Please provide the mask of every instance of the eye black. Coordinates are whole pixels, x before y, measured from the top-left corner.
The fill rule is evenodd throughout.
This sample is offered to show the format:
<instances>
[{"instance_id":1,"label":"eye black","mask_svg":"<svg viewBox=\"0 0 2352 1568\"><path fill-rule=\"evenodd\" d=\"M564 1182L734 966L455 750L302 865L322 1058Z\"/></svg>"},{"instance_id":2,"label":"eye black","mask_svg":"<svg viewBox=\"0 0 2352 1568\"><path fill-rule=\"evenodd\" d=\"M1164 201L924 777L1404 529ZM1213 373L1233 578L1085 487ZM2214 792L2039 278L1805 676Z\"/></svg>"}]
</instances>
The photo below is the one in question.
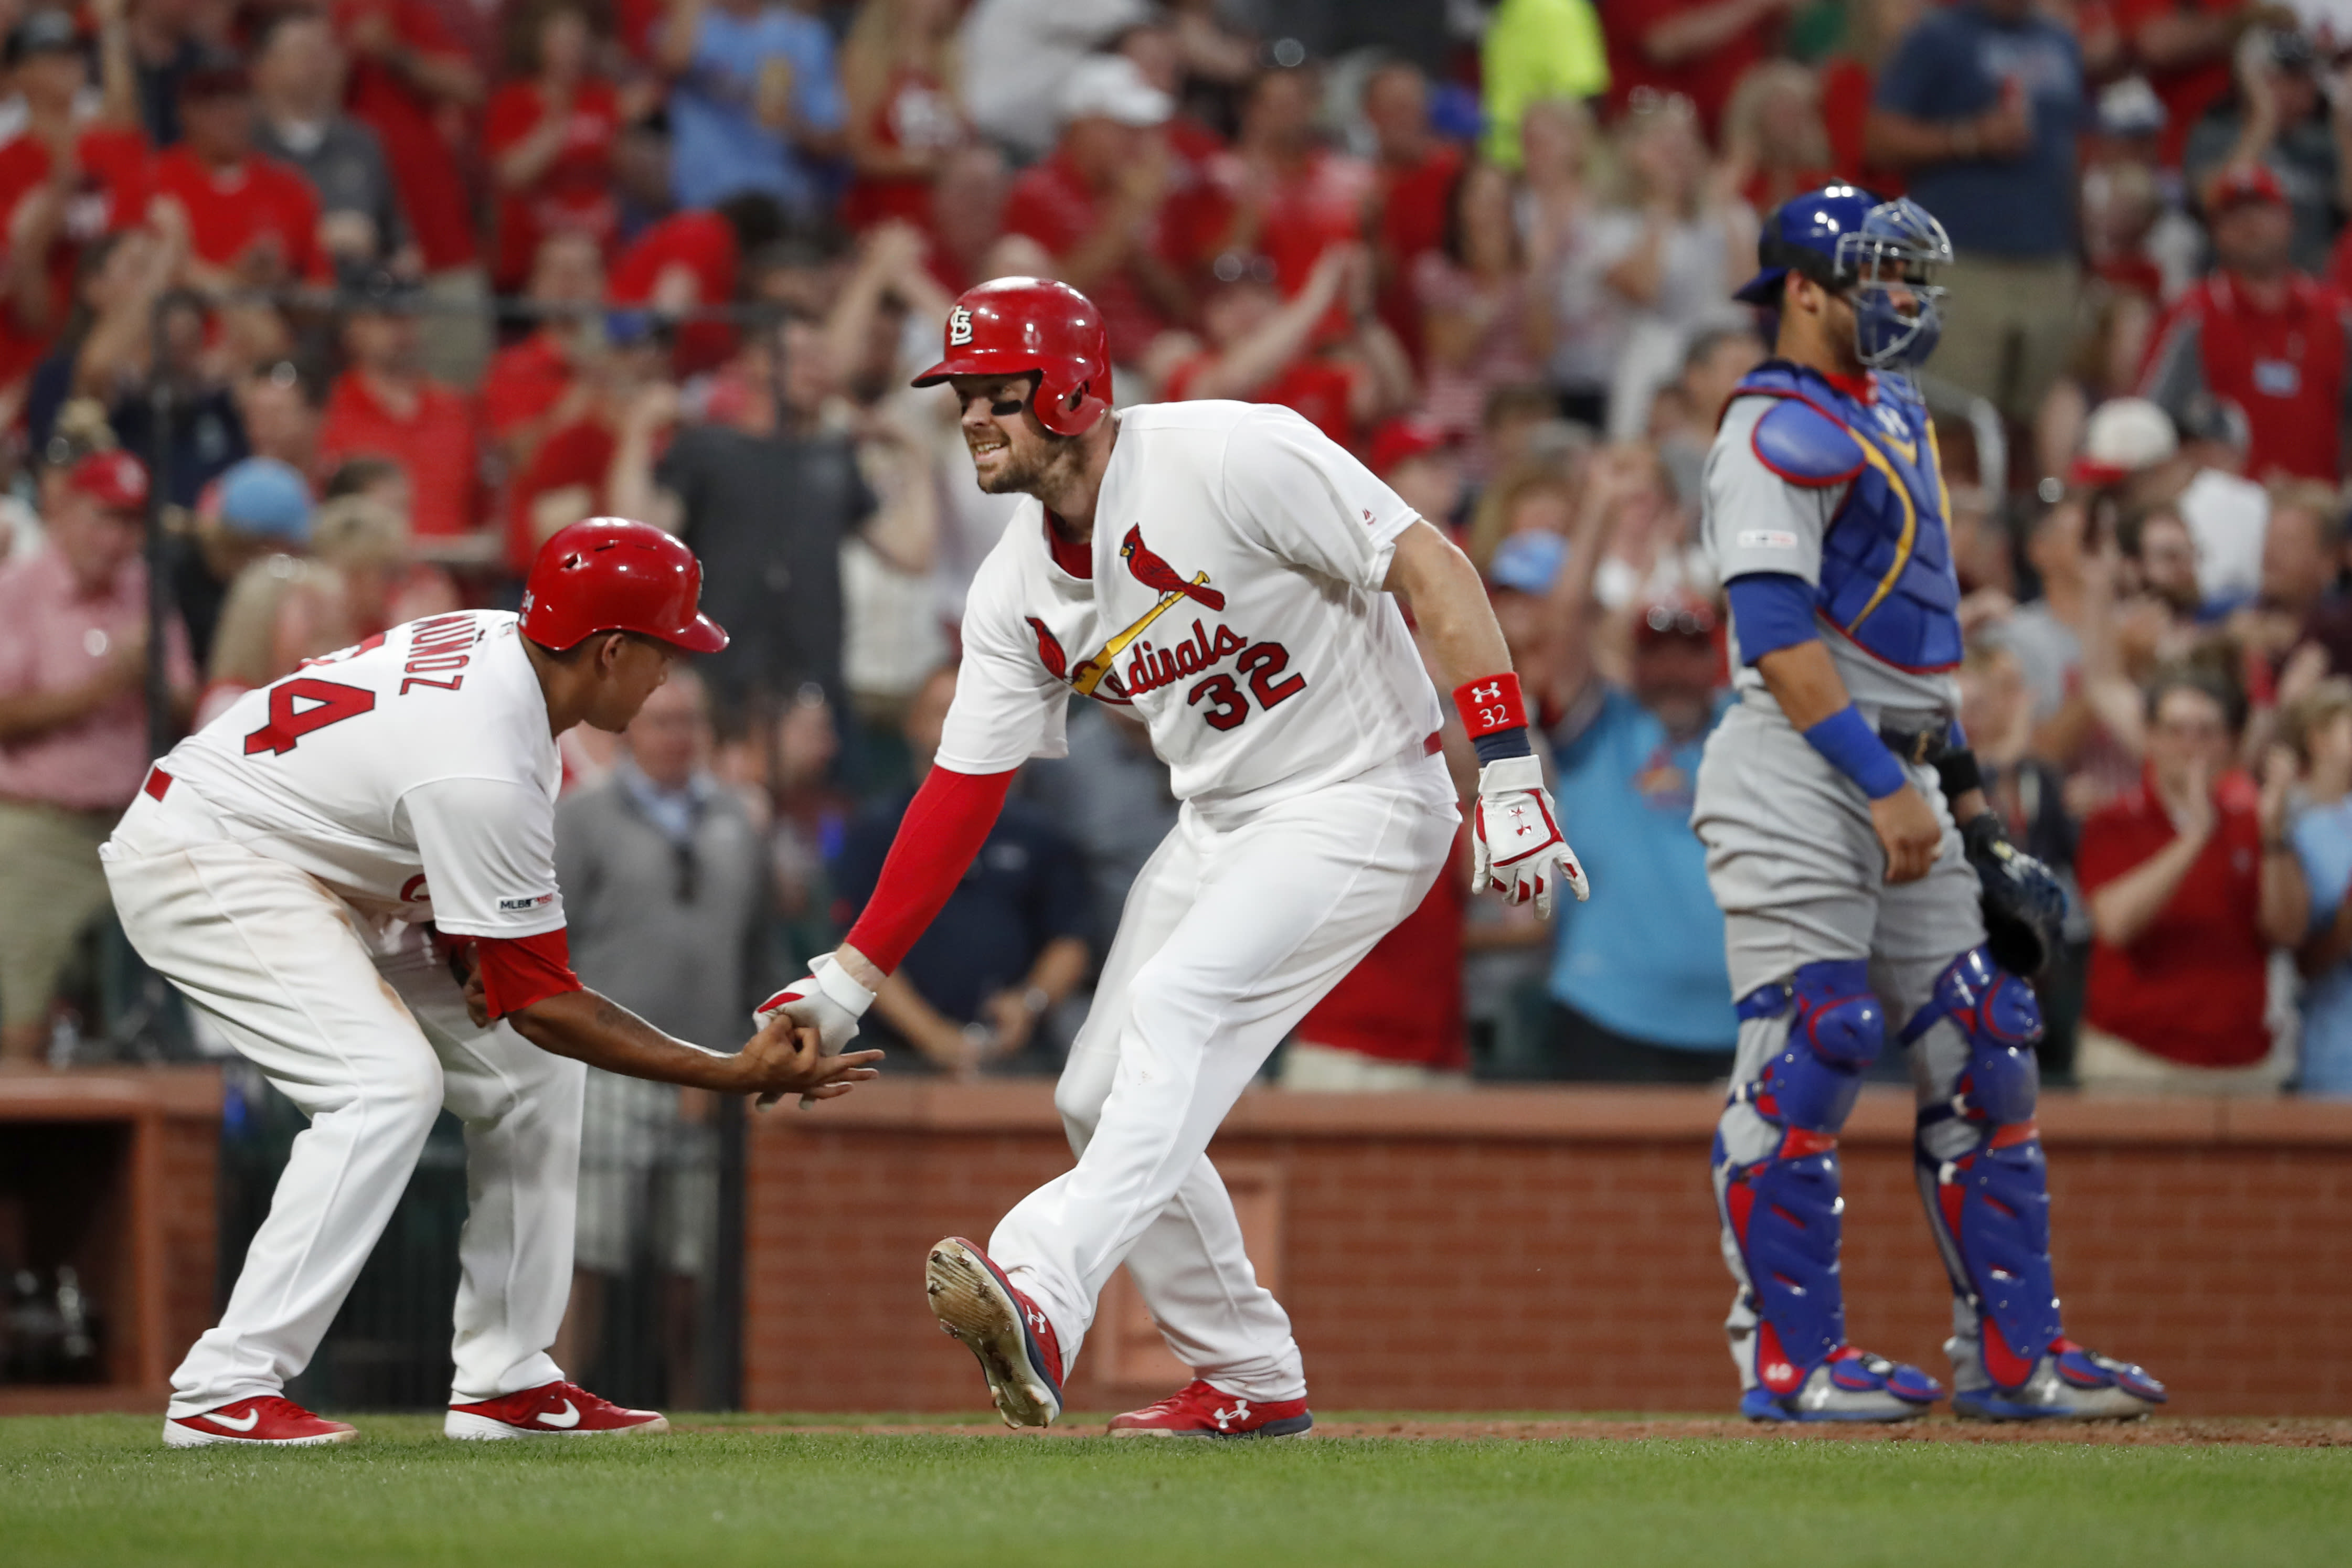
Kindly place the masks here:
<instances>
[{"instance_id":1,"label":"eye black","mask_svg":"<svg viewBox=\"0 0 2352 1568\"><path fill-rule=\"evenodd\" d=\"M1007 417L1018 413L1024 406L1023 400L1014 400L992 402L991 413L998 417Z\"/></svg>"}]
</instances>

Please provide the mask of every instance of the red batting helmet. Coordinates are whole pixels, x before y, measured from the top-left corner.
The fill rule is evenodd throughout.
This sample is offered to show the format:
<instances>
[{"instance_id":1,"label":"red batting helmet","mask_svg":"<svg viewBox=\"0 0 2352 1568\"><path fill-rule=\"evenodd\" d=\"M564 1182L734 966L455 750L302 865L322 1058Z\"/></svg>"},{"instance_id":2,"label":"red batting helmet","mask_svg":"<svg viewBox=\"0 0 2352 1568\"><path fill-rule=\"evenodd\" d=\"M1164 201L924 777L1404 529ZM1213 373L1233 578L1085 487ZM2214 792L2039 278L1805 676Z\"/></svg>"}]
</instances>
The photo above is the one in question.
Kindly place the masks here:
<instances>
[{"instance_id":1,"label":"red batting helmet","mask_svg":"<svg viewBox=\"0 0 2352 1568\"><path fill-rule=\"evenodd\" d=\"M1019 277L996 279L964 292L949 313L944 332L944 357L915 379L913 386L929 386L958 375L992 376L1036 372L1041 379L1032 402L1041 423L1057 434L1076 436L1090 429L1111 404L1112 382L1106 328L1100 312L1082 293L1059 281Z\"/></svg>"},{"instance_id":2,"label":"red batting helmet","mask_svg":"<svg viewBox=\"0 0 2352 1568\"><path fill-rule=\"evenodd\" d=\"M630 631L652 636L693 653L715 653L728 646L729 635L698 609L702 573L696 557L682 542L649 524L616 517L595 517L568 526L551 536L540 549L529 575L521 606L521 630L541 645L561 652L602 631Z\"/></svg>"}]
</instances>

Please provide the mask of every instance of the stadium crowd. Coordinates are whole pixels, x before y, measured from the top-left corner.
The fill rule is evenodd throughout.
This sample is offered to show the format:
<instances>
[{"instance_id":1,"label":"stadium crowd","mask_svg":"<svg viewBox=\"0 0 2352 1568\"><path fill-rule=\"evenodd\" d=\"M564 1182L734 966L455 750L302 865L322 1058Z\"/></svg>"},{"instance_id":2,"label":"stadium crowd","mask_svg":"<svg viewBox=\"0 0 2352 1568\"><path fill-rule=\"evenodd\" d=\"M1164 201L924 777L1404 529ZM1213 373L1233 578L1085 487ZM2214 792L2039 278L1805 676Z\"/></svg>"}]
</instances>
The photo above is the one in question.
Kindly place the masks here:
<instances>
[{"instance_id":1,"label":"stadium crowd","mask_svg":"<svg viewBox=\"0 0 2352 1568\"><path fill-rule=\"evenodd\" d=\"M1737 1028L1689 798L1700 747L1727 700L1720 597L1696 538L1699 473L1717 418L1769 326L1733 299L1772 204L1832 180L1916 198L1955 243L1943 348L1928 368L1969 632L1962 715L2011 836L2066 875L2072 948L2043 981L2046 1071L2092 1086L2352 1094L2352 644L2342 437L2352 389L2352 9L2335 0L1371 0L1344 8L1269 0L90 0L72 10L0 0L0 416L7 431L0 552L0 1061L88 1061L124 1047L133 1008L94 853L148 762L151 649L183 727L315 655L430 611L511 603L536 543L581 517L620 512L680 532L706 563L706 606L735 636L619 738L572 732L561 858L580 973L669 1029L722 1044L767 986L832 944L869 889L951 698L961 595L1013 508L976 489L946 394L908 389L957 292L990 277L1045 274L1086 290L1108 319L1119 402L1245 398L1293 406L1455 535L1481 570L1554 751L1559 801L1595 890L1551 927L1467 895L1466 861L1300 1029L1273 1071L1297 1087L1431 1089L1483 1078L1710 1081L1727 1073ZM1136 725L1078 703L1066 758L1034 763L971 874L875 1009L894 1071L1052 1071L1132 877L1176 811ZM609 1108L645 1146L683 1134L670 1097ZM151 485L162 507L164 618L151 623L142 545Z\"/></svg>"}]
</instances>

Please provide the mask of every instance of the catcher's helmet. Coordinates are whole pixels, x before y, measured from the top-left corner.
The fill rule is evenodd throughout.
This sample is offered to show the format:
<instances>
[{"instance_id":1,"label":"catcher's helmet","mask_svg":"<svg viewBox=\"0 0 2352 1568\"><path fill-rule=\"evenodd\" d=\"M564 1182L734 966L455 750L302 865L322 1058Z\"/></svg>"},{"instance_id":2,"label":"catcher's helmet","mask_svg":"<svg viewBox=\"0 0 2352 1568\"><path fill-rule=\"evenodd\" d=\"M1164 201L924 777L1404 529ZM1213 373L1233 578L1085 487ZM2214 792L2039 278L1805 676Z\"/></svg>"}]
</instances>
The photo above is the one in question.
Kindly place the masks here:
<instances>
[{"instance_id":1,"label":"catcher's helmet","mask_svg":"<svg viewBox=\"0 0 2352 1568\"><path fill-rule=\"evenodd\" d=\"M598 632L625 631L644 633L693 653L715 653L729 645L729 634L698 609L702 573L698 561L683 543L648 524L617 517L595 517L573 524L551 536L534 559L521 603L521 627L525 634L547 648L563 652Z\"/></svg>"},{"instance_id":2,"label":"catcher's helmet","mask_svg":"<svg viewBox=\"0 0 2352 1568\"><path fill-rule=\"evenodd\" d=\"M1885 201L1853 185L1836 183L1790 198L1765 217L1759 243L1759 272L1733 296L1743 302L1770 307L1780 304L1782 281L1791 270L1825 287L1852 295L1856 309L1856 349L1863 364L1882 370L1918 364L1929 356L1940 337L1943 287L1935 281L1937 271L1954 259L1950 242L1936 218L1906 197ZM1910 299L1898 306L1888 292L1898 282Z\"/></svg>"},{"instance_id":3,"label":"catcher's helmet","mask_svg":"<svg viewBox=\"0 0 2352 1568\"><path fill-rule=\"evenodd\" d=\"M1040 379L1032 403L1042 424L1055 434L1075 437L1091 429L1111 404L1112 382L1106 328L1101 313L1081 292L1055 280L1016 277L992 280L965 292L951 308L945 326L943 359L913 380L913 386L929 386L958 375L1007 375L1035 371Z\"/></svg>"}]
</instances>

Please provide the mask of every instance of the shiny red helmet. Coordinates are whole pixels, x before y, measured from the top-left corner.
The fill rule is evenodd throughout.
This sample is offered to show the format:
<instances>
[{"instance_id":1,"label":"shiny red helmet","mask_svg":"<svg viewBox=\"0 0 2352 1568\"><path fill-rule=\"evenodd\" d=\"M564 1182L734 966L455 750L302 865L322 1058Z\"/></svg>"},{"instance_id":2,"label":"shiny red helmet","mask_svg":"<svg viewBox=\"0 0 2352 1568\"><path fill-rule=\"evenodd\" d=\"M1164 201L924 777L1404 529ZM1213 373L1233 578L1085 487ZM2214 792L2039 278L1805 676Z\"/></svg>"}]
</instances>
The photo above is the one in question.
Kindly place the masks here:
<instances>
[{"instance_id":1,"label":"shiny red helmet","mask_svg":"<svg viewBox=\"0 0 2352 1568\"><path fill-rule=\"evenodd\" d=\"M912 381L916 387L929 386L959 375L992 376L1036 372L1040 379L1032 402L1041 423L1055 434L1072 437L1090 430L1111 405L1112 380L1106 327L1101 313L1084 295L1063 282L1015 276L993 280L967 290L950 309L944 328L943 359Z\"/></svg>"},{"instance_id":2,"label":"shiny red helmet","mask_svg":"<svg viewBox=\"0 0 2352 1568\"><path fill-rule=\"evenodd\" d=\"M541 549L530 570L521 604L521 629L535 642L560 653L599 632L625 631L649 635L692 653L715 653L729 645L729 634L698 609L702 571L693 553L677 538L647 524L618 517L595 517L572 524L551 536Z\"/></svg>"}]
</instances>

